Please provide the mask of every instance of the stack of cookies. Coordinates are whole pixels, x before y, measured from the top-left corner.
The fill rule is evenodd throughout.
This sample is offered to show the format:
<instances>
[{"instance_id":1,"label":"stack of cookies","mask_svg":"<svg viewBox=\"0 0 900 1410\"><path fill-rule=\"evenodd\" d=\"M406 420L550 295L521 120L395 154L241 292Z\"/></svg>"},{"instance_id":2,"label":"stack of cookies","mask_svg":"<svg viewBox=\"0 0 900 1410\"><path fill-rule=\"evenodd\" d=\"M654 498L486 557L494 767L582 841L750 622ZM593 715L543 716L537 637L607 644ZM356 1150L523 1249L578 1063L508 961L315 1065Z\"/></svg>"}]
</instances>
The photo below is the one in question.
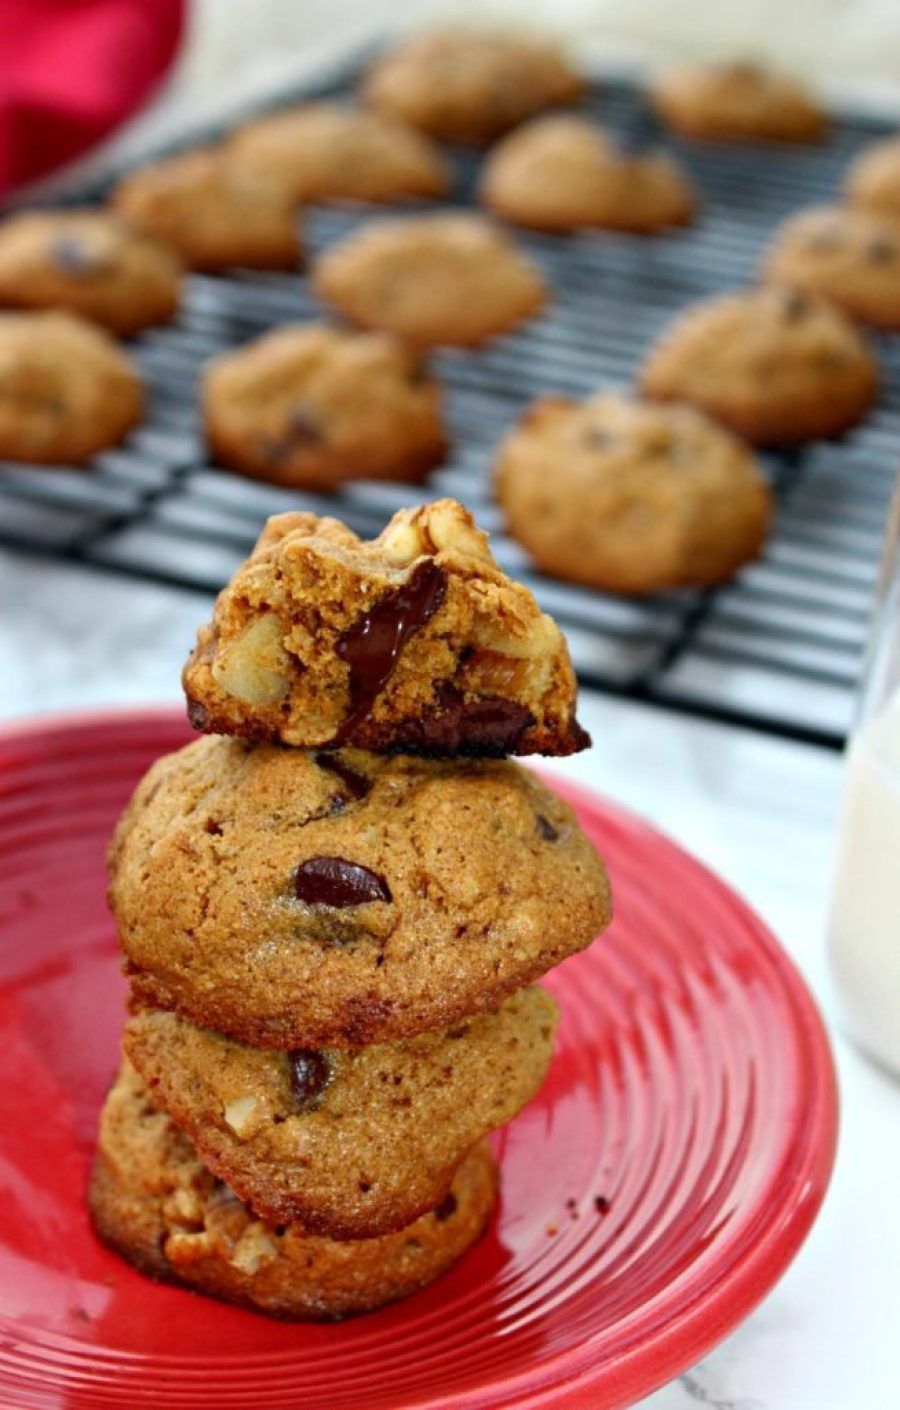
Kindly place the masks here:
<instances>
[{"instance_id":1,"label":"stack of cookies","mask_svg":"<svg viewBox=\"0 0 900 1410\"><path fill-rule=\"evenodd\" d=\"M609 888L603 867L566 805L507 754L573 752L589 743L574 717L575 684L563 636L526 590L503 575L467 512L450 500L397 514L377 540L362 542L339 522L296 512L270 520L251 556L223 591L184 671L191 720L205 737L155 764L140 784L117 829L110 853L111 895L132 984L123 1065L104 1109L91 1191L93 1219L102 1238L145 1272L276 1316L326 1319L378 1307L434 1280L480 1236L497 1198L497 1173L485 1136L515 1115L539 1088L550 1059L557 1009L535 979L592 940L609 919Z\"/></svg>"}]
</instances>

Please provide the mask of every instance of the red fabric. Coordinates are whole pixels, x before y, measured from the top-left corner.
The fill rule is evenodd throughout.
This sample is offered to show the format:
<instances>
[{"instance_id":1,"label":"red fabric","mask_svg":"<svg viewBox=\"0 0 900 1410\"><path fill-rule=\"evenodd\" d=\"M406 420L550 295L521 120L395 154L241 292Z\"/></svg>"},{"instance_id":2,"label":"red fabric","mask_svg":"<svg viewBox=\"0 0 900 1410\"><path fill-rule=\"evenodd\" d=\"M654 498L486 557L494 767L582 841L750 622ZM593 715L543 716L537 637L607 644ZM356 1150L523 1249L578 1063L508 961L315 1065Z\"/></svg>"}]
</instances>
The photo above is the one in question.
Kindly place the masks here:
<instances>
[{"instance_id":1,"label":"red fabric","mask_svg":"<svg viewBox=\"0 0 900 1410\"><path fill-rule=\"evenodd\" d=\"M34 179L77 156L104 137L146 101L174 59L182 31L186 0L0 0L0 194Z\"/></svg>"}]
</instances>

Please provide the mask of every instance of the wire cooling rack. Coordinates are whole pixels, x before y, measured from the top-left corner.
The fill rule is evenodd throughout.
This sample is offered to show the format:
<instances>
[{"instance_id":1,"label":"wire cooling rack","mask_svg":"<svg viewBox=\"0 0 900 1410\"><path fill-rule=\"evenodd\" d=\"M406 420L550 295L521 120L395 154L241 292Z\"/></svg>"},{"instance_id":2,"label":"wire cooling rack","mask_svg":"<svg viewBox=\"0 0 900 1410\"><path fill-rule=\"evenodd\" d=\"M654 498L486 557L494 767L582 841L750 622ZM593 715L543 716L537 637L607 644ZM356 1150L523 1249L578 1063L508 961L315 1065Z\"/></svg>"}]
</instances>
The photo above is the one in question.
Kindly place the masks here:
<instances>
[{"instance_id":1,"label":"wire cooling rack","mask_svg":"<svg viewBox=\"0 0 900 1410\"><path fill-rule=\"evenodd\" d=\"M837 748L847 732L876 576L881 536L900 455L900 337L877 339L885 383L878 408L863 426L841 442L765 458L778 500L777 526L763 557L728 587L632 600L568 585L533 572L522 549L504 535L491 494L491 468L496 441L537 395L557 393L577 397L630 381L648 344L678 310L692 301L752 280L761 249L774 226L795 207L834 196L846 164L861 147L888 129L877 118L839 116L828 144L810 149L718 146L664 139L688 168L703 198L702 216L695 228L651 238L592 233L574 237L519 235L554 287L554 300L542 317L475 354L449 351L433 358L443 385L453 450L449 463L432 476L427 493L463 499L493 536L501 565L529 584L566 631L582 683L684 712ZM177 322L142 336L133 346L150 390L149 416L124 447L100 455L90 471L0 466L0 545L154 582L214 593L246 554L267 515L298 506L341 516L360 534L375 534L396 508L417 498L417 490L388 483L357 483L333 499L263 486L216 469L207 458L196 415L197 375L205 360L277 323L323 317L304 276L237 272L227 277L191 276ZM660 137L637 87L619 78L593 84L583 106L632 144ZM306 239L311 256L371 216L371 211L317 208L306 213ZM352 92L359 56L336 73L280 96L280 101ZM471 204L479 158L456 151L453 204ZM101 199L112 172L67 194L67 202ZM219 135L206 129L191 141Z\"/></svg>"}]
</instances>

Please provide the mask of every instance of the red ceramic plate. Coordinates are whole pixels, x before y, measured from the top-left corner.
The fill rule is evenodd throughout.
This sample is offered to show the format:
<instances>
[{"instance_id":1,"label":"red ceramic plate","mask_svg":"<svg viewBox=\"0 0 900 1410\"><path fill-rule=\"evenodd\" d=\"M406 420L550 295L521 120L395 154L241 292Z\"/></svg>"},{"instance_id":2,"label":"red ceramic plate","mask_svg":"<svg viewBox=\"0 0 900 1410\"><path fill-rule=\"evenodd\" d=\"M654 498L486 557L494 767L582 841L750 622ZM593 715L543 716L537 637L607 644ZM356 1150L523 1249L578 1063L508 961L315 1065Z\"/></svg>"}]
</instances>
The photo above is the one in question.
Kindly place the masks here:
<instances>
[{"instance_id":1,"label":"red ceramic plate","mask_svg":"<svg viewBox=\"0 0 900 1410\"><path fill-rule=\"evenodd\" d=\"M742 1319L782 1273L810 1226L826 1189L835 1143L836 1097L829 1051L817 1013L797 973L758 919L717 879L666 839L618 809L560 784L610 865L618 914L606 938L547 978L563 1013L553 1070L539 1098L496 1140L504 1177L501 1209L488 1235L448 1276L423 1294L376 1315L325 1327L281 1324L143 1279L95 1241L85 1213L85 1188L98 1110L116 1065L124 997L113 928L104 904L104 843L133 785L154 757L185 742L188 728L172 712L69 718L0 735L0 921L2 928L0 1147L0 1403L5 1407L146 1407L275 1410L399 1410L403 1407L602 1407L629 1404L695 1361Z\"/></svg>"}]
</instances>

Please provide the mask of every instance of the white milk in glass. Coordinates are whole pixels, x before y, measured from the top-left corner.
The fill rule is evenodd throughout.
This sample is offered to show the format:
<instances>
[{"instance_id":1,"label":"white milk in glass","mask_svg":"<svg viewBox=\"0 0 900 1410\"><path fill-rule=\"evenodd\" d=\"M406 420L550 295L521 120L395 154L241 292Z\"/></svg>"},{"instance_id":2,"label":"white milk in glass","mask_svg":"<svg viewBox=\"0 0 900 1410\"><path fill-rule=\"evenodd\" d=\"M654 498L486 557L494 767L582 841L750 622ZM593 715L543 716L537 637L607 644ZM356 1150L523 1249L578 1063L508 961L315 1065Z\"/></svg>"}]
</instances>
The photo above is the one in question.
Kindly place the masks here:
<instances>
[{"instance_id":1,"label":"white milk in glass","mask_svg":"<svg viewBox=\"0 0 900 1410\"><path fill-rule=\"evenodd\" d=\"M896 688L885 704L858 731L848 752L830 932L830 955L846 1026L861 1047L900 1075L900 688Z\"/></svg>"}]
</instances>

